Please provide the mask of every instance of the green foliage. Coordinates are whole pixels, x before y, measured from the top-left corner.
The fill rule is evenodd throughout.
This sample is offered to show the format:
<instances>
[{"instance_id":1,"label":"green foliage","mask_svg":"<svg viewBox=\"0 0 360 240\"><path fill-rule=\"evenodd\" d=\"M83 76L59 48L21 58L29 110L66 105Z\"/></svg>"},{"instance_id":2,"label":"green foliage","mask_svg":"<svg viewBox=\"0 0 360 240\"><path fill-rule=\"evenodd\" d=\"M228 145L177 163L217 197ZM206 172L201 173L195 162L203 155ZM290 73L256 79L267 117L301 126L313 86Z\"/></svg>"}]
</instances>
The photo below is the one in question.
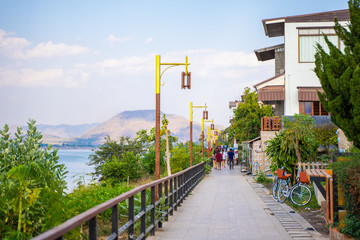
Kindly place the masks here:
<instances>
[{"instance_id":1,"label":"green foliage","mask_svg":"<svg viewBox=\"0 0 360 240\"><path fill-rule=\"evenodd\" d=\"M89 165L94 165L95 167L94 177L98 177L102 181L104 176L102 171L104 170L103 165L108 162L110 162L114 160L121 161L124 156L128 157L127 153L132 152L134 156L138 156L144 152L144 147L146 140L143 135L138 135L137 139L132 139L129 137L120 137L119 143L113 140L108 136L105 138L106 142L102 145L94 153L90 155L89 159L90 159ZM144 134L141 131L137 133Z\"/></svg>"},{"instance_id":2,"label":"green foliage","mask_svg":"<svg viewBox=\"0 0 360 240\"><path fill-rule=\"evenodd\" d=\"M111 180L115 182L126 182L128 179L131 180L137 179L141 177L142 169L140 162L140 156L135 156L133 152L126 152L120 156L121 157L117 159L115 155L111 161L106 161L102 169L102 180Z\"/></svg>"},{"instance_id":3,"label":"green foliage","mask_svg":"<svg viewBox=\"0 0 360 240\"><path fill-rule=\"evenodd\" d=\"M348 139L353 142L355 146L360 147L360 0L351 0L348 2L350 15L350 23L348 26L349 30L339 24L336 18L334 30L345 46L344 52L342 52L328 40L325 35L325 40L330 50L328 54L318 43L317 46L317 52L315 56L315 64L316 66L314 70L319 79L325 93L318 93L320 100L326 111L331 112L331 121L343 130Z\"/></svg>"},{"instance_id":4,"label":"green foliage","mask_svg":"<svg viewBox=\"0 0 360 240\"><path fill-rule=\"evenodd\" d=\"M21 128L18 128L14 138L10 138L9 128L6 124L4 129L0 131L0 217L0 235L5 238L14 239L21 239L30 238L62 222L64 218L64 207L63 203L64 191L66 187L65 176L65 165L58 165L58 160L57 151L52 151L51 146L46 149L41 149L40 146L42 137L41 133L37 131L34 120L29 120L27 133L24 136Z\"/></svg>"},{"instance_id":5,"label":"green foliage","mask_svg":"<svg viewBox=\"0 0 360 240\"><path fill-rule=\"evenodd\" d=\"M104 182L104 183L86 186L86 187L82 186L76 189L71 193L67 195L64 202L67 210L67 218L71 218L110 199L114 198L134 188L133 186L129 186L123 183L113 185L112 183L108 183ZM111 208L98 216L103 219L111 220ZM119 207L120 215L128 214L126 210L120 211L124 208ZM127 204L123 202L119 205L124 206Z\"/></svg>"},{"instance_id":6,"label":"green foliage","mask_svg":"<svg viewBox=\"0 0 360 240\"><path fill-rule=\"evenodd\" d=\"M212 168L209 164L205 164L204 166L205 170L206 175L207 174L211 172ZM208 161L208 158L205 160Z\"/></svg>"},{"instance_id":7,"label":"green foliage","mask_svg":"<svg viewBox=\"0 0 360 240\"><path fill-rule=\"evenodd\" d=\"M259 183L271 183L272 181L271 179L267 178L264 172L261 171L257 173L256 182Z\"/></svg>"},{"instance_id":8,"label":"green foliage","mask_svg":"<svg viewBox=\"0 0 360 240\"><path fill-rule=\"evenodd\" d=\"M337 145L337 136L336 132L338 128L333 124L328 124L324 125L319 125L313 128L315 138L325 149L327 155L330 155L331 153L329 147L331 145Z\"/></svg>"},{"instance_id":9,"label":"green foliage","mask_svg":"<svg viewBox=\"0 0 360 240\"><path fill-rule=\"evenodd\" d=\"M272 162L271 168L274 172L278 168L284 168L287 172L292 173L293 171L294 163L297 163L299 161L305 162L314 160L317 152L318 144L315 140L313 132L313 128L314 124L312 119L309 115L305 115L301 114L299 115L295 114L292 122L287 117L283 117L283 128L276 137L268 141L268 145L265 151L267 155Z\"/></svg>"},{"instance_id":10,"label":"green foliage","mask_svg":"<svg viewBox=\"0 0 360 240\"><path fill-rule=\"evenodd\" d=\"M243 97L244 102L239 104L238 108L235 111L235 116L229 132L231 139L236 138L240 142L253 139L260 135L261 127L261 118L265 116L273 116L272 110L270 105L263 105L258 103L258 97L255 91L250 92L250 88L245 88L244 92Z\"/></svg>"},{"instance_id":11,"label":"green foliage","mask_svg":"<svg viewBox=\"0 0 360 240\"><path fill-rule=\"evenodd\" d=\"M341 229L343 233L347 234L360 240L360 155L356 154L347 160L339 158L337 162L333 163L333 168L335 173L337 177L339 186L344 194L345 202L345 210L347 210L345 222L345 228Z\"/></svg>"},{"instance_id":12,"label":"green foliage","mask_svg":"<svg viewBox=\"0 0 360 240\"><path fill-rule=\"evenodd\" d=\"M154 174L155 170L155 149L150 149L142 156L141 160L141 164L145 172L149 174ZM165 164L164 152L162 151L160 151L160 168L163 169L164 169L166 162Z\"/></svg>"},{"instance_id":13,"label":"green foliage","mask_svg":"<svg viewBox=\"0 0 360 240\"><path fill-rule=\"evenodd\" d=\"M183 170L189 167L190 167L190 146L188 141L186 144L179 143L172 149L170 153L171 157L170 161L171 163L171 170L172 174ZM201 146L199 146L194 143L193 144L193 165L195 165L201 162L202 161L206 161L209 159L207 158L202 158L201 155Z\"/></svg>"}]
</instances>

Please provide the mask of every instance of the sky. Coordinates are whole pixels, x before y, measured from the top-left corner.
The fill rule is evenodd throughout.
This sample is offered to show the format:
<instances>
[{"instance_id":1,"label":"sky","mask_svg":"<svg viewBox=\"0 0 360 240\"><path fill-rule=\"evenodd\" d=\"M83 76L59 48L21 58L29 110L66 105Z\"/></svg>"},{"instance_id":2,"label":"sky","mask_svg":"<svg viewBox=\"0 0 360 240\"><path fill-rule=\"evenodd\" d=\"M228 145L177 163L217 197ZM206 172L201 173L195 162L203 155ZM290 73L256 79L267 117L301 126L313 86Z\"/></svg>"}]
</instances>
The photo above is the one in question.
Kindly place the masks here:
<instances>
[{"instance_id":1,"label":"sky","mask_svg":"<svg viewBox=\"0 0 360 240\"><path fill-rule=\"evenodd\" d=\"M162 76L161 99L161 112L183 116L189 119L191 102L196 106L208 105L209 117L216 124L228 126L230 117L229 102L240 98L245 88L274 76L274 61L258 62L254 50L283 43L283 37L269 38L265 35L261 19L266 19L344 9L348 8L347 1L343 0L255 0L193 0L173 1L151 0L109 0L105 1L85 0L51 0L1 0L0 5L0 129L6 124L15 125L25 125L29 118L35 119L38 124L78 124L103 122L123 111L132 110L155 109L155 65L156 55L160 55L162 63L184 63L186 55L190 64L188 68L192 76L191 90L181 90L181 72L185 70L183 66L168 69ZM201 122L202 111L198 108L194 113L194 121Z\"/></svg>"}]
</instances>

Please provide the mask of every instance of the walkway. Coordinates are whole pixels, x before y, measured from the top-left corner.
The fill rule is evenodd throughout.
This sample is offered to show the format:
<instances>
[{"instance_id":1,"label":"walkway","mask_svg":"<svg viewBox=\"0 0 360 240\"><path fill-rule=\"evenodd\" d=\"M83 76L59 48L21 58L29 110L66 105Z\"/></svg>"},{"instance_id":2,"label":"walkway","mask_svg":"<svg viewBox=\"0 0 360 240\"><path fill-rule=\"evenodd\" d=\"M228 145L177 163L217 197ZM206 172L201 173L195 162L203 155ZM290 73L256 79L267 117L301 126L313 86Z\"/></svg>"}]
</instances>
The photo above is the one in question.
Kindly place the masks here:
<instances>
[{"instance_id":1,"label":"walkway","mask_svg":"<svg viewBox=\"0 0 360 240\"><path fill-rule=\"evenodd\" d=\"M304 230L308 227L312 227L301 216L296 213L288 213L290 209L285 208L276 202L260 187L261 185L254 183L251 177L241 175L239 168L235 166L235 170L224 169L220 170L214 170L204 178L194 190L192 195L188 197L169 220L169 222L164 223L162 229L157 229L155 237L149 237L150 240L173 240L184 239L188 240L213 239L274 239L278 240L283 239L325 239L317 232Z\"/></svg>"}]
</instances>

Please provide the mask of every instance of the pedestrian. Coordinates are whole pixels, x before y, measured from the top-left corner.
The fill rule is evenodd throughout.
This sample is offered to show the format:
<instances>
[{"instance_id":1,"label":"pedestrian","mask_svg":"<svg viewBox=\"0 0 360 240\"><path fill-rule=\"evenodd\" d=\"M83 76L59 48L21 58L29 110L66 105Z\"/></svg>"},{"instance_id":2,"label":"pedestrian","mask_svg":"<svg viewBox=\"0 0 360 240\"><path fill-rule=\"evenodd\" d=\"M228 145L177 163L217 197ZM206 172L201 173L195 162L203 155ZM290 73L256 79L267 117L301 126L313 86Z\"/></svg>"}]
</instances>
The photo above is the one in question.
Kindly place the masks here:
<instances>
[{"instance_id":1,"label":"pedestrian","mask_svg":"<svg viewBox=\"0 0 360 240\"><path fill-rule=\"evenodd\" d=\"M216 151L217 153L216 148L213 153L212 159L213 161L213 167L216 168L217 168L216 155Z\"/></svg>"},{"instance_id":2,"label":"pedestrian","mask_svg":"<svg viewBox=\"0 0 360 240\"><path fill-rule=\"evenodd\" d=\"M216 155L216 160L218 168L218 170L221 170L221 165L222 155L220 151L221 150L217 150Z\"/></svg>"},{"instance_id":3,"label":"pedestrian","mask_svg":"<svg viewBox=\"0 0 360 240\"><path fill-rule=\"evenodd\" d=\"M233 149L230 148L227 154L228 155L228 159L230 167L230 169L234 169L234 157L235 153L234 153Z\"/></svg>"},{"instance_id":4,"label":"pedestrian","mask_svg":"<svg viewBox=\"0 0 360 240\"><path fill-rule=\"evenodd\" d=\"M224 169L226 167L227 153L225 149L222 149L222 163Z\"/></svg>"}]
</instances>

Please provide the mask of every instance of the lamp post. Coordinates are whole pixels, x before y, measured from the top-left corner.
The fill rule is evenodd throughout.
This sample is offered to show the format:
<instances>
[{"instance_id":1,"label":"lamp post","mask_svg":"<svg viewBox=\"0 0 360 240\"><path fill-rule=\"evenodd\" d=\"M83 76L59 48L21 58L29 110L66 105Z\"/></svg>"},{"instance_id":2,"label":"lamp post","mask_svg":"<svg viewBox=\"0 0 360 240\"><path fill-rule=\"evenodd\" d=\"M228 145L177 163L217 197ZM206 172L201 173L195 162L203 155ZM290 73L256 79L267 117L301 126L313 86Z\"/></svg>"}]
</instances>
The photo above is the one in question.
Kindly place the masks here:
<instances>
[{"instance_id":1,"label":"lamp post","mask_svg":"<svg viewBox=\"0 0 360 240\"><path fill-rule=\"evenodd\" d=\"M207 107L205 102L205 106L193 106L193 104L194 103L190 102L190 166L192 166L193 156L193 148L192 143L193 135L192 131L193 127L192 128L193 122L193 108L205 108L205 110L203 114L203 118L206 114L207 117L207 113L206 109ZM204 127L202 123L202 135L204 132ZM202 151L204 151L203 146L203 139L202 142ZM203 157L203 152L202 155Z\"/></svg>"},{"instance_id":2,"label":"lamp post","mask_svg":"<svg viewBox=\"0 0 360 240\"><path fill-rule=\"evenodd\" d=\"M211 139L211 130L215 129L214 128L213 119L211 120L204 120L204 118L202 123L203 125L203 130L204 128L204 122L210 122L212 123L210 128L209 126L208 129L207 136L208 144L208 157L210 157L210 153Z\"/></svg>"},{"instance_id":3,"label":"lamp post","mask_svg":"<svg viewBox=\"0 0 360 240\"><path fill-rule=\"evenodd\" d=\"M156 120L155 143L155 180L160 179L160 88L161 84L160 81L163 74L166 70L172 67L183 65L185 66L185 72L182 73L182 87L183 89L187 88L190 89L191 79L191 74L187 69L190 64L188 61L187 56L185 59L185 63L161 63L160 59L160 55L156 55ZM161 71L161 66L163 65L168 66L162 73ZM185 83L185 77L187 81Z\"/></svg>"}]
</instances>

